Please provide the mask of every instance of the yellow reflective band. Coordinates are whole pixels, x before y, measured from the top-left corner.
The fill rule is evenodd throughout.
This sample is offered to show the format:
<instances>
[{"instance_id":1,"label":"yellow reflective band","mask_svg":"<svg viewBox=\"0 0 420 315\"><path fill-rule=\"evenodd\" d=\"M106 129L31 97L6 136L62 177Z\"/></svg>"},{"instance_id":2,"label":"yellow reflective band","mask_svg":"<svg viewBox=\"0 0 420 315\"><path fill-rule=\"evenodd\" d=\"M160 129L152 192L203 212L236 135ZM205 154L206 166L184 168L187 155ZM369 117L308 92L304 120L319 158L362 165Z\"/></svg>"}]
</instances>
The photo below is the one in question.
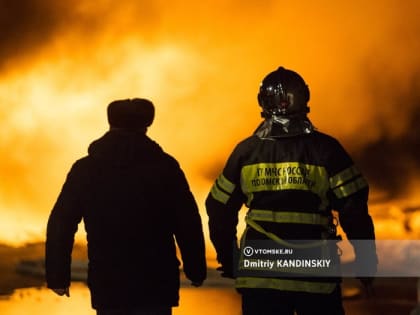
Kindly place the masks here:
<instances>
[{"instance_id":1,"label":"yellow reflective band","mask_svg":"<svg viewBox=\"0 0 420 315\"><path fill-rule=\"evenodd\" d=\"M325 168L321 166L307 164L296 162L283 162L281 163L260 163L244 166L241 171L241 188L245 194L249 195L256 192L269 191L292 190L299 190L310 191L318 195L322 200L321 208L325 207L327 202L326 194L329 188L329 184L327 172Z\"/></svg>"},{"instance_id":2,"label":"yellow reflective band","mask_svg":"<svg viewBox=\"0 0 420 315\"><path fill-rule=\"evenodd\" d=\"M347 181L348 181L353 178L361 175L360 171L353 165L330 178L330 187L333 189Z\"/></svg>"},{"instance_id":3,"label":"yellow reflective band","mask_svg":"<svg viewBox=\"0 0 420 315\"><path fill-rule=\"evenodd\" d=\"M273 289L287 291L299 292L316 293L329 294L333 292L336 287L336 283L324 282L314 282L297 280L287 279L268 278L248 277L238 277L235 282L236 288L258 288Z\"/></svg>"},{"instance_id":4,"label":"yellow reflective band","mask_svg":"<svg viewBox=\"0 0 420 315\"><path fill-rule=\"evenodd\" d=\"M217 182L217 183L221 189L222 188L225 191L229 193L232 193L235 188L235 184L230 181L222 174L218 177Z\"/></svg>"},{"instance_id":5,"label":"yellow reflective band","mask_svg":"<svg viewBox=\"0 0 420 315\"><path fill-rule=\"evenodd\" d=\"M260 221L280 223L289 223L304 224L325 225L325 226L329 224L329 218L316 213L311 213L289 212L275 211L267 210L251 209L247 216L248 218L253 220Z\"/></svg>"},{"instance_id":6,"label":"yellow reflective band","mask_svg":"<svg viewBox=\"0 0 420 315\"><path fill-rule=\"evenodd\" d=\"M253 220L248 217L245 217L245 220L248 225L249 226L260 233L264 235L268 238L276 242L277 243L290 248L298 248L302 249L319 247L328 245L327 244L327 240L322 240L316 241L309 243L299 244L291 243L287 241L282 239L275 234L271 232L266 231L264 228Z\"/></svg>"},{"instance_id":7,"label":"yellow reflective band","mask_svg":"<svg viewBox=\"0 0 420 315\"><path fill-rule=\"evenodd\" d=\"M226 204L230 197L229 195L218 188L216 182L211 189L211 194L214 199L224 204Z\"/></svg>"},{"instance_id":8,"label":"yellow reflective band","mask_svg":"<svg viewBox=\"0 0 420 315\"><path fill-rule=\"evenodd\" d=\"M335 194L339 199L347 197L360 190L368 186L367 182L366 181L363 177L360 177L355 180L351 182L341 186L333 190Z\"/></svg>"}]
</instances>

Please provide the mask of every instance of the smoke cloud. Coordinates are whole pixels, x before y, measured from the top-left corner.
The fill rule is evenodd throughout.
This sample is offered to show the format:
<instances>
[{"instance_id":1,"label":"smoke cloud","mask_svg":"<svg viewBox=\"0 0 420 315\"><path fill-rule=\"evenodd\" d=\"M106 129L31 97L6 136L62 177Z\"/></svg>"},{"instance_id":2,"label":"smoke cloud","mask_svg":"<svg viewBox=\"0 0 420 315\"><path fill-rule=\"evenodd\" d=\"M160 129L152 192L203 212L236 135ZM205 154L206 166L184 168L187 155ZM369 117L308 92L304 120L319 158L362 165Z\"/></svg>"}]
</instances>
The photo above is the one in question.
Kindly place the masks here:
<instances>
[{"instance_id":1,"label":"smoke cloud","mask_svg":"<svg viewBox=\"0 0 420 315\"><path fill-rule=\"evenodd\" d=\"M70 12L64 2L58 1L29 0L15 1L2 0L0 3L0 69L2 69L11 63L17 58L25 56L29 59L33 58L34 54L39 49L50 42L56 34L62 30L71 17Z\"/></svg>"},{"instance_id":2,"label":"smoke cloud","mask_svg":"<svg viewBox=\"0 0 420 315\"><path fill-rule=\"evenodd\" d=\"M355 1L348 3L302 1L298 3L239 1L134 1L30 0L14 1L0 0L0 119L4 132L0 136L0 215L6 218L0 231L12 225L12 231L0 239L27 238L27 233L42 235L46 219L71 163L84 154L89 143L107 130L105 111L106 105L114 99L132 97L148 97L156 104L156 120L149 134L181 162L201 207L203 199L235 144L253 131L261 120L256 97L259 83L266 74L281 65L299 72L311 88L310 118L319 129L339 138L354 157L371 183L372 189L386 192L390 197L403 193L405 180L418 175L418 137L416 127L419 116L420 24L417 16L419 1ZM15 222L20 222L22 229L13 228Z\"/></svg>"},{"instance_id":3,"label":"smoke cloud","mask_svg":"<svg viewBox=\"0 0 420 315\"><path fill-rule=\"evenodd\" d=\"M381 75L379 70L370 79L369 90L366 94L371 96L371 110L377 112L374 120L366 123L360 134L364 142L355 154L356 159L371 182L372 187L385 193L387 199L404 196L412 192L413 179L419 178L420 172L418 167L420 152L420 135L418 131L420 119L420 72L414 73L407 70L404 77L399 78L392 75ZM365 129L370 135L366 138ZM411 71L419 71L419 69L411 69ZM400 80L404 81L402 86Z\"/></svg>"}]
</instances>

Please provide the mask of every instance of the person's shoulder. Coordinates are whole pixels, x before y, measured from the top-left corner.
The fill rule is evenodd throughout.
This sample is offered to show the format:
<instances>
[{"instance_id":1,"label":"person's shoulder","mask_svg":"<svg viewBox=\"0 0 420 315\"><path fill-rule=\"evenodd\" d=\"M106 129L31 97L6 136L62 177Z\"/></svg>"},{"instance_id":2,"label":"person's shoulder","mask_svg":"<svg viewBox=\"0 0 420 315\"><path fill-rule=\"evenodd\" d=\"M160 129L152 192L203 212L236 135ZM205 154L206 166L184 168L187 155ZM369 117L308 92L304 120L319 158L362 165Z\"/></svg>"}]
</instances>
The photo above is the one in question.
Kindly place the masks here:
<instances>
[{"instance_id":1,"label":"person's shoulder","mask_svg":"<svg viewBox=\"0 0 420 315\"><path fill-rule=\"evenodd\" d=\"M154 162L155 163L160 164L167 167L174 168L180 168L180 164L176 158L175 157L175 156L163 149L158 143L153 140L149 139L150 141L151 146L153 146L153 150L150 151L150 158L152 158Z\"/></svg>"},{"instance_id":2,"label":"person's shoulder","mask_svg":"<svg viewBox=\"0 0 420 315\"><path fill-rule=\"evenodd\" d=\"M241 156L252 150L260 140L257 136L252 135L241 140L235 144L233 149L231 153L231 157L240 156Z\"/></svg>"},{"instance_id":3,"label":"person's shoulder","mask_svg":"<svg viewBox=\"0 0 420 315\"><path fill-rule=\"evenodd\" d=\"M162 155L161 155L163 160L170 166L176 167L180 167L180 165L178 161L174 156L169 153L162 150Z\"/></svg>"},{"instance_id":4,"label":"person's shoulder","mask_svg":"<svg viewBox=\"0 0 420 315\"><path fill-rule=\"evenodd\" d=\"M312 136L321 144L323 144L329 146L341 146L341 145L338 139L331 135L317 130L313 132Z\"/></svg>"},{"instance_id":5,"label":"person's shoulder","mask_svg":"<svg viewBox=\"0 0 420 315\"><path fill-rule=\"evenodd\" d=\"M262 139L255 135L251 135L251 136L245 138L239 141L236 146L237 149L244 149L249 148L254 146L262 141Z\"/></svg>"},{"instance_id":6,"label":"person's shoulder","mask_svg":"<svg viewBox=\"0 0 420 315\"><path fill-rule=\"evenodd\" d=\"M351 158L349 154L343 146L338 139L328 134L317 131L313 134L317 139L317 144L318 152L322 153L321 155L326 158L330 166L333 165L334 167L341 168L345 167L348 165L353 163Z\"/></svg>"},{"instance_id":7,"label":"person's shoulder","mask_svg":"<svg viewBox=\"0 0 420 315\"><path fill-rule=\"evenodd\" d=\"M74 172L80 171L90 167L93 162L93 159L88 155L87 155L78 159L72 164L71 171Z\"/></svg>"}]
</instances>

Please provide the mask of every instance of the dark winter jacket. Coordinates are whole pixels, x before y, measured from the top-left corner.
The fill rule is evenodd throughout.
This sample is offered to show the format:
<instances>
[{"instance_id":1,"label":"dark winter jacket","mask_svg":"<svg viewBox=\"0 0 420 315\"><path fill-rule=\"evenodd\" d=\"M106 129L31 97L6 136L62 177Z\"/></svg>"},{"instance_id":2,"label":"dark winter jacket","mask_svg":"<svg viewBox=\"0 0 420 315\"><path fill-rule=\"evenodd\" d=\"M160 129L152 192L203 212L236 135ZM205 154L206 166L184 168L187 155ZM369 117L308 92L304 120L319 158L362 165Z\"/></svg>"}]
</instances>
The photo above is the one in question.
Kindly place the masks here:
<instances>
[{"instance_id":1,"label":"dark winter jacket","mask_svg":"<svg viewBox=\"0 0 420 315\"><path fill-rule=\"evenodd\" d=\"M191 281L202 282L206 276L206 268L204 242L201 221L197 206L186 179L176 160L166 153L154 142L143 133L130 132L121 130L112 130L90 145L88 156L77 161L69 173L48 221L46 249L46 265L47 285L51 288L63 288L70 285L70 270L71 254L74 237L79 222L83 219L87 234L89 266L88 271L88 285L91 291L92 307L101 309L123 307L154 305L173 306L178 305L179 295L179 262L177 258L175 240L179 247L185 274Z\"/></svg>"}]
</instances>

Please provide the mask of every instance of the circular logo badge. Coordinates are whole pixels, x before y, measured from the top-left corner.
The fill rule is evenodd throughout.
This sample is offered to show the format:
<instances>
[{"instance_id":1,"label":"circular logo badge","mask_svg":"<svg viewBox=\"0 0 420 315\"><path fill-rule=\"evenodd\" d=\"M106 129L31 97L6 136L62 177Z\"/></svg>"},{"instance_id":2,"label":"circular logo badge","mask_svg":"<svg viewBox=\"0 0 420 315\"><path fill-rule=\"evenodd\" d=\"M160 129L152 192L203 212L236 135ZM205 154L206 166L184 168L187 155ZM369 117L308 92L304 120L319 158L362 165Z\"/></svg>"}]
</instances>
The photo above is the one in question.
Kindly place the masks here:
<instances>
[{"instance_id":1,"label":"circular logo badge","mask_svg":"<svg viewBox=\"0 0 420 315\"><path fill-rule=\"evenodd\" d=\"M253 255L254 253L254 249L252 247L248 246L243 249L243 254L247 257L249 257Z\"/></svg>"}]
</instances>

